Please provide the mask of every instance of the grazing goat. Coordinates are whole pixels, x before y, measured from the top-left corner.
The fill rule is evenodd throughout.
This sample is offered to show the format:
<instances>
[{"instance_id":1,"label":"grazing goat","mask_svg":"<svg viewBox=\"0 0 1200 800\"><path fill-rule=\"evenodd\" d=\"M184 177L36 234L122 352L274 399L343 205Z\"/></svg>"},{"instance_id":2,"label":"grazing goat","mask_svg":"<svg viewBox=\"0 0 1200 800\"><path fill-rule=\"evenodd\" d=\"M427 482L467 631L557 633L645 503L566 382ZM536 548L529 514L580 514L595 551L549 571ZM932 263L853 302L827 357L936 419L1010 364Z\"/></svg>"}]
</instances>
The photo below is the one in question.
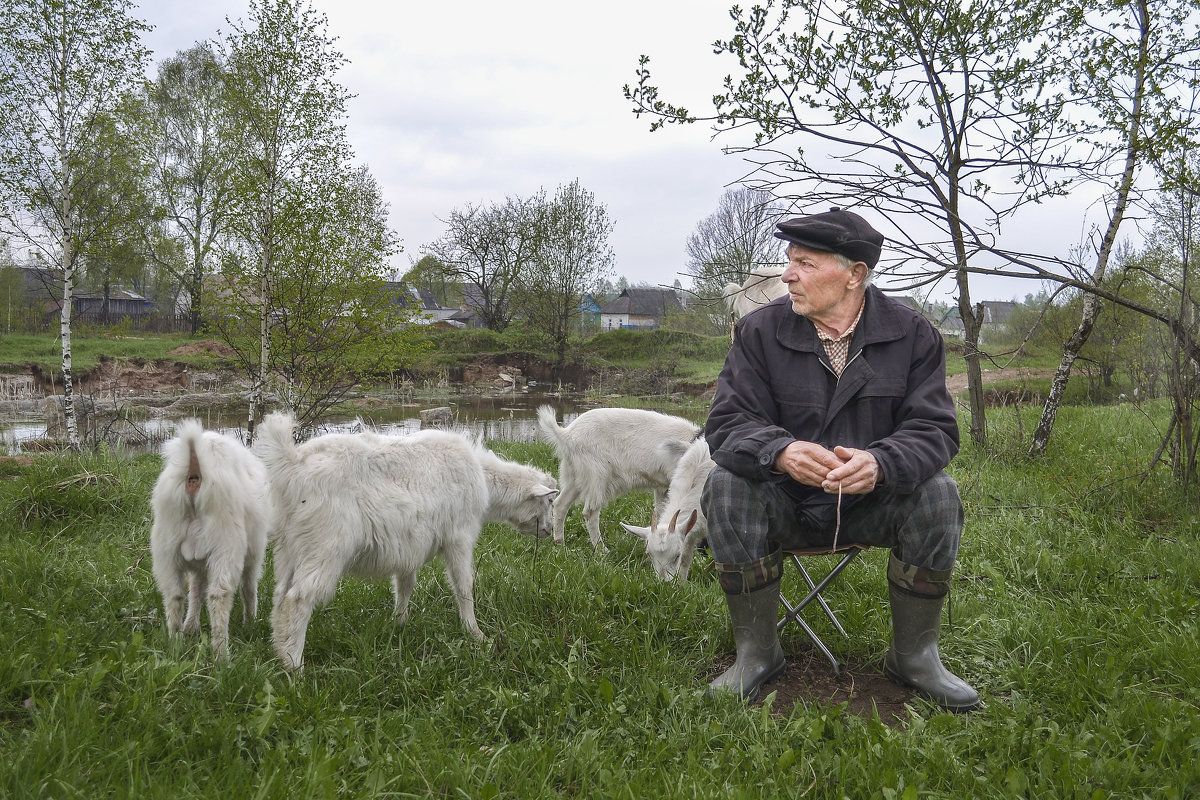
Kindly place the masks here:
<instances>
[{"instance_id":1,"label":"grazing goat","mask_svg":"<svg viewBox=\"0 0 1200 800\"><path fill-rule=\"evenodd\" d=\"M700 507L700 500L705 482L714 465L705 439L701 437L694 442L680 459L671 481L661 516L653 514L650 527L635 526L622 522L623 529L644 540L647 553L658 576L668 581L678 575L679 580L686 581L695 550L707 533L706 521ZM669 520L665 527L662 520Z\"/></svg>"},{"instance_id":2,"label":"grazing goat","mask_svg":"<svg viewBox=\"0 0 1200 800\"><path fill-rule=\"evenodd\" d=\"M476 452L485 474L488 490L488 507L483 521L509 524L523 534L544 538L551 536L553 519L552 502L558 491L555 478L532 466L504 459L477 442Z\"/></svg>"},{"instance_id":3,"label":"grazing goat","mask_svg":"<svg viewBox=\"0 0 1200 800\"><path fill-rule=\"evenodd\" d=\"M474 445L461 436L445 431L427 430L407 436L384 436L373 433L323 435L298 446L294 442L295 419L291 415L275 413L264 418L255 447L267 468L275 505L274 567L276 582L271 622L275 649L286 669L300 669L308 624L315 608L331 599L344 573L368 577L392 576L395 614L400 625L405 623L418 571L436 555L441 554L463 625L476 640L484 639L475 619L473 597L474 572L473 554L488 505L487 480Z\"/></svg>"},{"instance_id":4,"label":"grazing goat","mask_svg":"<svg viewBox=\"0 0 1200 800\"><path fill-rule=\"evenodd\" d=\"M751 271L746 279L740 284L730 282L722 289L722 294L734 320L775 299L784 296L788 293L788 285L780 280L784 270L783 266L758 267Z\"/></svg>"},{"instance_id":5,"label":"grazing goat","mask_svg":"<svg viewBox=\"0 0 1200 800\"><path fill-rule=\"evenodd\" d=\"M575 503L582 502L585 524L594 548L603 549L599 524L600 511L607 502L631 490L653 489L656 509L660 506L679 459L700 432L700 428L688 420L647 410L616 408L592 409L580 415L565 428L558 426L553 406L543 405L538 410L538 424L545 438L553 443L560 461L560 492L554 503L554 543L564 543L565 517Z\"/></svg>"},{"instance_id":6,"label":"grazing goat","mask_svg":"<svg viewBox=\"0 0 1200 800\"><path fill-rule=\"evenodd\" d=\"M152 523L150 539L154 577L163 599L167 629L170 636L199 634L201 605L207 602L212 648L218 658L227 658L229 650L228 631L234 595L240 588L244 623L255 619L257 612L257 587L261 574L266 545L270 511L266 472L261 462L235 438L204 430L199 420L191 419L179 423L175 437L163 444L163 467L151 495Z\"/></svg>"}]
</instances>

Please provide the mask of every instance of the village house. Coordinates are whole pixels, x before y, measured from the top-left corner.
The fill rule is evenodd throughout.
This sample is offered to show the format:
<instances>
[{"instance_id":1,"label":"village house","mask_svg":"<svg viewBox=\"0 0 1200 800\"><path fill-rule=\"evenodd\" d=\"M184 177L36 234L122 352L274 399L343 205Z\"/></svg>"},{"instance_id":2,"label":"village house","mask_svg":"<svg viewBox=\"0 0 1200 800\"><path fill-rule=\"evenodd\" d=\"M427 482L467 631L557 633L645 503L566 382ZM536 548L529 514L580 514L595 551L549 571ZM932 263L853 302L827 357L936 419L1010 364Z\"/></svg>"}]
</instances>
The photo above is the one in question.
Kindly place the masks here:
<instances>
[{"instance_id":1,"label":"village house","mask_svg":"<svg viewBox=\"0 0 1200 800\"><path fill-rule=\"evenodd\" d=\"M101 292L76 287L72 293L72 316L74 320L89 321L99 321L103 319L118 320L127 317L136 319L149 315L153 310L152 302L140 294L116 285L110 289L107 297ZM35 264L19 264L24 300L46 318L53 319L61 313L63 288L61 276L57 271Z\"/></svg>"},{"instance_id":2,"label":"village house","mask_svg":"<svg viewBox=\"0 0 1200 800\"><path fill-rule=\"evenodd\" d=\"M668 314L683 311L681 302L673 289L648 288L630 288L625 290L617 297L600 308L600 330L605 331L620 329L654 329L660 327Z\"/></svg>"},{"instance_id":3,"label":"village house","mask_svg":"<svg viewBox=\"0 0 1200 800\"><path fill-rule=\"evenodd\" d=\"M444 307L439 304L433 292L429 289L416 288L402 281L390 281L385 284L385 290L393 303L404 309L416 310L417 314L413 321L417 324L432 324L449 320L453 325L455 316L461 309Z\"/></svg>"}]
</instances>

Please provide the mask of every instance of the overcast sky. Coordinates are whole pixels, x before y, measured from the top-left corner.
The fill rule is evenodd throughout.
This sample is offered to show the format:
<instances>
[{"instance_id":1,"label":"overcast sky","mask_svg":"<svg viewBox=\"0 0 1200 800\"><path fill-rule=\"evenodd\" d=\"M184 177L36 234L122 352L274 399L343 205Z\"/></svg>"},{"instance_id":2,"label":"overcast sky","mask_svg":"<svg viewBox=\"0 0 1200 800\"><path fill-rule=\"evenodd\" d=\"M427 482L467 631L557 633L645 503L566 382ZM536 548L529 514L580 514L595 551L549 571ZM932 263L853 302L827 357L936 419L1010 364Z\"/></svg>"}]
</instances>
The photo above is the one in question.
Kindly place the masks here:
<instances>
[{"instance_id":1,"label":"overcast sky","mask_svg":"<svg viewBox=\"0 0 1200 800\"><path fill-rule=\"evenodd\" d=\"M649 120L634 117L621 89L632 82L640 53L650 54L663 81L692 89L687 100L704 102L719 86L724 66L708 45L731 30L726 0L612 1L585 4L560 0L405 2L374 0L316 0L313 7L328 17L328 30L349 62L337 77L355 96L348 106L348 133L359 161L368 164L391 206L390 221L406 248L393 262L402 269L420 257L420 247L442 235L448 213L469 203L502 202L506 196L528 197L544 186L548 193L576 178L604 204L615 224L611 241L616 255L615 275L654 284L691 283L684 273L684 243L698 221L713 212L727 185L741 176L739 160L722 154L703 127L648 132ZM136 13L155 29L145 39L156 63L193 44L229 31L226 19L245 20L248 4L234 0L144 0Z\"/></svg>"},{"instance_id":2,"label":"overcast sky","mask_svg":"<svg viewBox=\"0 0 1200 800\"><path fill-rule=\"evenodd\" d=\"M733 63L712 53L711 42L731 35L730 0L613 0L588 4L562 0L471 0L408 2L385 0L314 0L314 8L328 17L328 31L349 62L336 77L355 96L348 105L348 133L359 161L368 165L390 204L390 221L405 249L392 263L402 271L421 256L420 247L441 236L450 210L556 188L577 179L605 205L614 223L615 276L658 285L692 284L685 272L685 242L698 222L715 211L722 193L745 172L743 161L724 154L706 126L673 127L650 134L648 118L635 118L621 88L634 80L639 55L647 53L664 98L703 113L712 110L710 98ZM143 0L136 14L155 28L145 39L156 63L198 42L229 32L226 18L243 21L248 14L245 0ZM1040 288L1031 282L973 283L973 299L1019 299Z\"/></svg>"}]
</instances>

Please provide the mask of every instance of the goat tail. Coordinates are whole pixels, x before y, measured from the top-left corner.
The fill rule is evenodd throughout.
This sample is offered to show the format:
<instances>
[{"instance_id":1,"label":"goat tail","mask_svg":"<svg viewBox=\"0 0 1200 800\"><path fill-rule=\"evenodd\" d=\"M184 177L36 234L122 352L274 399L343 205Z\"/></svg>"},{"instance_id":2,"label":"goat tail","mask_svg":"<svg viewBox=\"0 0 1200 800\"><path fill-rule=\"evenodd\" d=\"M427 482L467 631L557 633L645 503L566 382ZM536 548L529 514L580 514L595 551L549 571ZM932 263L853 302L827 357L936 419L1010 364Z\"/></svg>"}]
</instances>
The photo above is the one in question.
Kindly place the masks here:
<instances>
[{"instance_id":1,"label":"goat tail","mask_svg":"<svg viewBox=\"0 0 1200 800\"><path fill-rule=\"evenodd\" d=\"M259 426L253 449L270 471L298 462L294 435L296 420L291 414L278 412L267 415Z\"/></svg>"},{"instance_id":2,"label":"goat tail","mask_svg":"<svg viewBox=\"0 0 1200 800\"><path fill-rule=\"evenodd\" d=\"M203 482L203 472L200 453L208 451L199 447L204 431L202 424L198 419L191 418L181 421L176 428L175 441L168 445L169 449L165 454L167 460L184 475L184 489L188 499L194 499Z\"/></svg>"},{"instance_id":3,"label":"goat tail","mask_svg":"<svg viewBox=\"0 0 1200 800\"><path fill-rule=\"evenodd\" d=\"M564 429L558 425L555 409L550 405L546 404L539 407L537 412L539 428L543 435L543 438L557 446L562 439Z\"/></svg>"}]
</instances>

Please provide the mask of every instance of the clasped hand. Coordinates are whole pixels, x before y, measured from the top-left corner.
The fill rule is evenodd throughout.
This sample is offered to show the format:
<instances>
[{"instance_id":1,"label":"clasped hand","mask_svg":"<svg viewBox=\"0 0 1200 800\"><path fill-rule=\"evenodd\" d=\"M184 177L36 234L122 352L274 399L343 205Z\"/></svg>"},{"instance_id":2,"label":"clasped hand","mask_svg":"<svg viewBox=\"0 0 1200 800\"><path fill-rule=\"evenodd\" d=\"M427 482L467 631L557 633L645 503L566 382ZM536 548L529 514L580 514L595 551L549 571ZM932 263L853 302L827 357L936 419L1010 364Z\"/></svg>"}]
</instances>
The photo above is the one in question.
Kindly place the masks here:
<instances>
[{"instance_id":1,"label":"clasped hand","mask_svg":"<svg viewBox=\"0 0 1200 800\"><path fill-rule=\"evenodd\" d=\"M874 489L878 479L879 471L878 463L872 454L864 450L837 446L830 450L812 442L797 440L788 445L776 459L775 468L803 484L821 488L827 493L866 494Z\"/></svg>"}]
</instances>

